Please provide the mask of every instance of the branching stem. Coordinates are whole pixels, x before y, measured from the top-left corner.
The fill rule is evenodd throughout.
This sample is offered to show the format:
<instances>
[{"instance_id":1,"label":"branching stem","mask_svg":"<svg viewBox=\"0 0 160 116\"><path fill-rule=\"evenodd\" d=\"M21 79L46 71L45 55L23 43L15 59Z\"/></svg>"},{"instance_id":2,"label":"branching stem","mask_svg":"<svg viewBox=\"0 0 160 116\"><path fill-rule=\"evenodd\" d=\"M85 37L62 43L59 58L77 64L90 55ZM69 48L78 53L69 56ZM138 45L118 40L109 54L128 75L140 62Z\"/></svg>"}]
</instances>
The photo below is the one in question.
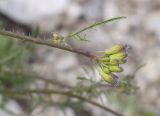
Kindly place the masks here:
<instances>
[{"instance_id":1,"label":"branching stem","mask_svg":"<svg viewBox=\"0 0 160 116\"><path fill-rule=\"evenodd\" d=\"M40 39L27 36L11 32L7 31L4 31L0 30L0 35L11 37L11 38L15 38L21 40L30 42L43 45L52 47L64 50L75 53L83 55L90 58L94 58L95 56L90 53L91 52L79 50L73 49L69 47L64 46L59 44L51 43L44 41L40 40Z\"/></svg>"},{"instance_id":2,"label":"branching stem","mask_svg":"<svg viewBox=\"0 0 160 116\"><path fill-rule=\"evenodd\" d=\"M34 93L39 94L58 94L65 95L67 96L76 98L85 102L89 103L98 107L113 114L117 116L123 116L123 115L111 109L96 102L88 99L84 97L74 94L69 91L63 91L55 90L51 89L53 90L45 89L27 89L19 90L15 90L1 89L0 92L2 94L7 94L11 96L11 95L20 94L36 94Z\"/></svg>"}]
</instances>

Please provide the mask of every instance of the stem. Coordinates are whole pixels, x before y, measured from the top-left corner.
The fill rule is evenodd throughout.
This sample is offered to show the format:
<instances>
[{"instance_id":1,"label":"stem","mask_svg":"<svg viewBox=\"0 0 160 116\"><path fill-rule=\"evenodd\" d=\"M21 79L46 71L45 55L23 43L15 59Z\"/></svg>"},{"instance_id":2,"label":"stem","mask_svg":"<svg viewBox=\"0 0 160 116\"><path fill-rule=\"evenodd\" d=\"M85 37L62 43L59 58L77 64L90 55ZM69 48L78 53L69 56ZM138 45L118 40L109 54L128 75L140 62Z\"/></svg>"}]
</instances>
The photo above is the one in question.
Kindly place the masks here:
<instances>
[{"instance_id":1,"label":"stem","mask_svg":"<svg viewBox=\"0 0 160 116\"><path fill-rule=\"evenodd\" d=\"M51 90L47 89L49 90L43 89L38 89L40 90L36 89L30 89L32 90L27 89L19 90L14 90L2 89L1 88L0 93L5 94L11 95L12 94L36 94L34 93L39 94L58 94L65 95L67 96L76 98L83 101L87 102L100 108L113 114L117 116L122 116L124 115L120 114L113 110L100 104L96 102L85 98L86 97L79 96L74 94L69 91L65 91L53 90L53 89Z\"/></svg>"},{"instance_id":2,"label":"stem","mask_svg":"<svg viewBox=\"0 0 160 116\"><path fill-rule=\"evenodd\" d=\"M73 89L73 87L69 85L68 85L56 80L53 80L42 77L34 77L32 78L38 79L50 84L59 86L65 88L69 89Z\"/></svg>"},{"instance_id":3,"label":"stem","mask_svg":"<svg viewBox=\"0 0 160 116\"><path fill-rule=\"evenodd\" d=\"M0 30L0 35L6 36L10 36L8 37L19 39L25 41L23 40L30 42L43 45L52 47L64 50L71 52L80 54L90 58L94 58L95 56L90 53L91 52L85 51L84 51L73 49L72 48L60 45L59 44L51 43L44 41L40 40L40 39L27 36L11 32L7 31L4 31Z\"/></svg>"}]
</instances>

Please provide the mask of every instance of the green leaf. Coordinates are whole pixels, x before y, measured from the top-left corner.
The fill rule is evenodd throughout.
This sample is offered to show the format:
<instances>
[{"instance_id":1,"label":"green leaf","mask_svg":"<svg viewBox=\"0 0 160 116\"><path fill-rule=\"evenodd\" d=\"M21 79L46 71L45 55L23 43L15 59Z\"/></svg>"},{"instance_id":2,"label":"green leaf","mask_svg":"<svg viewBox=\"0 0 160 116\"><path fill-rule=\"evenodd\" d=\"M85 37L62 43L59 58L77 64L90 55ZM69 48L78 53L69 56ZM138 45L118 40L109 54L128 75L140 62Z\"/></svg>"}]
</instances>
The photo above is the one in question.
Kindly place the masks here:
<instances>
[{"instance_id":1,"label":"green leaf","mask_svg":"<svg viewBox=\"0 0 160 116\"><path fill-rule=\"evenodd\" d=\"M97 22L86 27L74 33L67 35L66 38L72 37L81 33L87 30L92 29L98 26L100 26L113 21L118 20L125 18L127 17L121 16L121 17L117 17L109 19L99 22Z\"/></svg>"}]
</instances>

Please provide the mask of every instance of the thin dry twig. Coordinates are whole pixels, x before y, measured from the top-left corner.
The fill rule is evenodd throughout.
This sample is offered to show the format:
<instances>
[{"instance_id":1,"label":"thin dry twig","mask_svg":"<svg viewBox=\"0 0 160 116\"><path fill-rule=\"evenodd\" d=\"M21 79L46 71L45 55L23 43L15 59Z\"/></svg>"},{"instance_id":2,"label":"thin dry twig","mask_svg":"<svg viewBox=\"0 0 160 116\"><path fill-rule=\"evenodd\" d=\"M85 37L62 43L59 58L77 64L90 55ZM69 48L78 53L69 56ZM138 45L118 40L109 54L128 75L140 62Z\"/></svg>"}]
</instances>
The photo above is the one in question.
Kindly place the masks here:
<instances>
[{"instance_id":1,"label":"thin dry twig","mask_svg":"<svg viewBox=\"0 0 160 116\"><path fill-rule=\"evenodd\" d=\"M63 91L47 89L48 90L44 89L29 89L15 90L1 89L0 92L2 94L7 94L11 96L15 94L36 94L34 93L39 94L58 94L65 95L71 97L73 97L86 102L96 106L115 115L118 116L124 116L124 115L117 112L111 109L96 102L88 99L84 97L71 93L73 92L67 91Z\"/></svg>"}]
</instances>

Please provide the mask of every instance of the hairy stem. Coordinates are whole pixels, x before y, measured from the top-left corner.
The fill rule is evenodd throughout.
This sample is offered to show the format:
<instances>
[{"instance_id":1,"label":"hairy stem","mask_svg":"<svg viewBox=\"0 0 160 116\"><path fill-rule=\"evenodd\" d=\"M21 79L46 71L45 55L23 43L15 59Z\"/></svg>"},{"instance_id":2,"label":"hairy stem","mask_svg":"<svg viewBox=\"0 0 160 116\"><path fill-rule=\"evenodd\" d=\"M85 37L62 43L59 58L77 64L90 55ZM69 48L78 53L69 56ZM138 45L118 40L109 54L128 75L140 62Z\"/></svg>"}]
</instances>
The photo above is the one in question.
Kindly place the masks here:
<instances>
[{"instance_id":1,"label":"hairy stem","mask_svg":"<svg viewBox=\"0 0 160 116\"><path fill-rule=\"evenodd\" d=\"M53 43L51 43L44 41L40 40L40 39L27 36L11 32L7 31L4 31L0 30L0 35L7 36L13 38L19 39L23 41L26 41L31 42L37 44L39 44L52 47L64 50L75 53L80 54L86 56L90 58L94 58L95 56L91 54L87 51L84 51L73 49L72 48L57 44Z\"/></svg>"},{"instance_id":2,"label":"hairy stem","mask_svg":"<svg viewBox=\"0 0 160 116\"><path fill-rule=\"evenodd\" d=\"M55 90L51 89L53 90L46 89L48 90L44 89L27 89L19 90L15 90L1 89L0 92L2 94L7 94L11 96L11 95L20 94L36 94L34 93L39 94L58 94L65 95L67 96L76 98L83 101L87 102L100 108L113 114L117 116L123 116L123 115L113 110L98 103L94 101L88 99L84 97L74 94L69 91L63 91Z\"/></svg>"}]
</instances>

